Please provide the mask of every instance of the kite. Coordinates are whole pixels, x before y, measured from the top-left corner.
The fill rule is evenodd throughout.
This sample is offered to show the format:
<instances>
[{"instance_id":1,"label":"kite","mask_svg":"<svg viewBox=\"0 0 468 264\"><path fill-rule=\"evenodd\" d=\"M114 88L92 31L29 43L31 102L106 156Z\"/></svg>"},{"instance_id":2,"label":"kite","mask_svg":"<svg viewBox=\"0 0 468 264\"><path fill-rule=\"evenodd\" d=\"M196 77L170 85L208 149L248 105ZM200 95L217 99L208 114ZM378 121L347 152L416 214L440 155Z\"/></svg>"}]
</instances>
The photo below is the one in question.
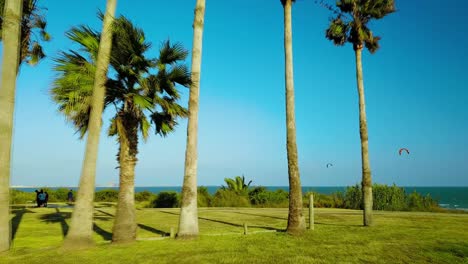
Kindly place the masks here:
<instances>
[{"instance_id":1,"label":"kite","mask_svg":"<svg viewBox=\"0 0 468 264\"><path fill-rule=\"evenodd\" d=\"M405 148L401 148L399 151L399 155L403 154L402 153L402 151L406 151L407 153L408 154L409 154L409 150Z\"/></svg>"},{"instance_id":2,"label":"kite","mask_svg":"<svg viewBox=\"0 0 468 264\"><path fill-rule=\"evenodd\" d=\"M328 168L334 165L330 163L329 163L325 166Z\"/></svg>"}]
</instances>

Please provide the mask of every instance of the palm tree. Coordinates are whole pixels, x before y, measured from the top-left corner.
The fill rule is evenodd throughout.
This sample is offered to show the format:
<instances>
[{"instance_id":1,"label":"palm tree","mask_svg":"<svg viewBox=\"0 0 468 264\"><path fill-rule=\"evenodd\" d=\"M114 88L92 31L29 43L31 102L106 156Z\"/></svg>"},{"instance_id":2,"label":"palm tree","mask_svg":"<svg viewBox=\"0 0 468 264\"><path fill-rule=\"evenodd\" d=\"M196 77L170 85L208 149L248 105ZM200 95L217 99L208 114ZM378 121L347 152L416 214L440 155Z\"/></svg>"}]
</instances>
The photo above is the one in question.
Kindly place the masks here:
<instances>
[{"instance_id":1,"label":"palm tree","mask_svg":"<svg viewBox=\"0 0 468 264\"><path fill-rule=\"evenodd\" d=\"M85 153L76 201L72 216L70 228L64 242L64 247L75 248L89 247L94 244L92 239L93 225L93 212L94 208L93 204L95 187L95 179L99 140L102 114L105 96L105 84L107 80L107 73L109 65L109 61L112 45L112 40L113 32L112 27L116 6L116 0L108 0L107 3L105 16L103 20L103 26L102 35L100 39L96 36L93 48L95 52L93 57L95 64L93 64L92 72L88 71L86 76L88 97L84 98L73 97L73 101L80 105L80 99L86 99L89 106L86 110L87 118L83 118L83 114L81 111L79 116L81 125L85 124L88 129L88 134ZM56 69L64 73L55 83L55 91L59 88L61 83L67 81L62 79L71 76L66 74L68 69L66 64L60 65L60 59L59 64ZM63 54L62 60L70 59L74 58L76 63L80 62L77 53ZM72 88L79 80L74 81L69 79L70 84L64 87L68 89ZM73 111L73 109L66 108L60 110L67 112ZM95 78L90 78L89 74ZM73 36L77 38L80 36Z\"/></svg>"},{"instance_id":2,"label":"palm tree","mask_svg":"<svg viewBox=\"0 0 468 264\"><path fill-rule=\"evenodd\" d=\"M0 104L2 108L0 115L0 235L0 252L6 251L10 248L11 238L11 228L9 202L11 145L12 140L13 118L17 70L20 56L19 53L21 28L20 17L22 10L22 2L14 0L6 0L4 10L2 38L3 42L3 53L0 94Z\"/></svg>"},{"instance_id":3,"label":"palm tree","mask_svg":"<svg viewBox=\"0 0 468 264\"><path fill-rule=\"evenodd\" d=\"M288 217L287 232L291 234L299 234L305 231L306 227L305 223L305 219L302 212L302 193L299 170L296 137L294 94L293 67L292 40L292 32L291 13L292 5L295 0L281 0L284 10L284 38L285 60L286 102L286 115L287 137L287 151L288 165L289 187L289 212Z\"/></svg>"},{"instance_id":4,"label":"palm tree","mask_svg":"<svg viewBox=\"0 0 468 264\"><path fill-rule=\"evenodd\" d=\"M45 29L47 25L43 11L46 10L38 5L38 0L23 0L23 5L21 23L21 33L20 56L20 64L26 62L33 66L45 57L40 41L50 41L50 36ZM6 0L0 0L0 13L3 14L3 8ZM3 19L0 15L0 32L2 31ZM1 36L0 41L2 41Z\"/></svg>"},{"instance_id":5,"label":"palm tree","mask_svg":"<svg viewBox=\"0 0 468 264\"><path fill-rule=\"evenodd\" d=\"M362 168L363 213L363 222L364 226L369 226L373 225L372 216L373 201L371 171L369 159L368 142L368 133L366 115L363 77L361 56L364 46L373 54L379 47L379 43L380 37L374 36L371 30L369 29L368 24L372 19L380 19L389 14L395 11L394 0L377 0L373 1L351 0L345 0L335 3L339 10L333 10L337 15L331 22L329 27L326 32L326 37L336 45L342 46L347 42L351 43L355 52L357 85L359 98L359 118L361 146Z\"/></svg>"},{"instance_id":6,"label":"palm tree","mask_svg":"<svg viewBox=\"0 0 468 264\"><path fill-rule=\"evenodd\" d=\"M134 193L135 166L137 162L138 144L140 135L144 141L148 138L151 124L155 124L155 132L163 137L174 130L177 124L176 118L187 116L187 110L176 102L180 97L176 85L189 86L190 82L190 74L186 66L180 63L189 53L179 44L172 44L168 41L164 42L159 52L159 58L151 59L145 56L151 45L145 40L145 36L142 30L135 27L129 20L121 16L115 20L114 25L115 35L113 39L113 48L111 53L110 64L114 73L112 78L107 78L106 85L107 90L104 107L110 107L115 110L115 114L111 120L108 135L117 137L119 148L117 159L119 164L120 182L117 208L113 231L113 242L130 242L136 239L136 227ZM86 133L89 116L91 96L93 75L99 34L88 27L83 26L72 29L68 34L69 38L81 46L81 52L77 51L62 52L57 61L56 70L60 73L52 90L53 99L58 103L60 111L73 123L82 136ZM151 73L156 69L158 73Z\"/></svg>"},{"instance_id":7,"label":"palm tree","mask_svg":"<svg viewBox=\"0 0 468 264\"><path fill-rule=\"evenodd\" d=\"M181 205L181 211L179 221L178 237L192 237L197 236L199 231L198 224L197 199L197 156L198 128L199 90L201 66L202 46L205 6L205 0L197 0L196 4L194 21L193 25L194 31L193 37L191 78L192 83L190 87L189 104L188 106L189 112L187 132L187 138L184 179L183 183Z\"/></svg>"},{"instance_id":8,"label":"palm tree","mask_svg":"<svg viewBox=\"0 0 468 264\"><path fill-rule=\"evenodd\" d=\"M251 183L252 183L252 180L250 180L247 184L244 176L237 176L233 179L229 178L225 178L224 181L226 182L227 186L222 186L222 189L225 190L230 190L238 194L245 194L247 193Z\"/></svg>"}]
</instances>

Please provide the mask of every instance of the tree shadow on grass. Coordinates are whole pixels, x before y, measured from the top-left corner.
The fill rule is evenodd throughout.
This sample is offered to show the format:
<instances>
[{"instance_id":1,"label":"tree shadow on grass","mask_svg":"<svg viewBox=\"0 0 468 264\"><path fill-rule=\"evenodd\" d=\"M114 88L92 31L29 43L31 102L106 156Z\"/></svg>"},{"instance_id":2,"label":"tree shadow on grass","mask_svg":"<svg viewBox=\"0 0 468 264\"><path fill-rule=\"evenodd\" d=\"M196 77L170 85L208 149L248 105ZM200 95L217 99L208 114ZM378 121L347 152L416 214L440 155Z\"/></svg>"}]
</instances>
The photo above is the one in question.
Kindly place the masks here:
<instances>
[{"instance_id":1,"label":"tree shadow on grass","mask_svg":"<svg viewBox=\"0 0 468 264\"><path fill-rule=\"evenodd\" d=\"M63 237L65 237L68 231L69 227L67 223L66 224L66 219L67 219L71 218L71 212L62 212L57 208L55 208L56 212L54 213L45 214L40 217L40 219L48 223L60 223Z\"/></svg>"},{"instance_id":2,"label":"tree shadow on grass","mask_svg":"<svg viewBox=\"0 0 468 264\"><path fill-rule=\"evenodd\" d=\"M326 225L333 226L350 227L364 227L363 225L357 224L343 224L327 223L319 222L315 221L314 224L319 225Z\"/></svg>"},{"instance_id":3,"label":"tree shadow on grass","mask_svg":"<svg viewBox=\"0 0 468 264\"><path fill-rule=\"evenodd\" d=\"M105 208L114 207L115 205L115 203L107 202L101 202L97 203L94 207L95 208Z\"/></svg>"},{"instance_id":4,"label":"tree shadow on grass","mask_svg":"<svg viewBox=\"0 0 468 264\"><path fill-rule=\"evenodd\" d=\"M161 230L159 230L149 226L141 224L137 224L138 226L138 227L150 232L161 235L162 236L169 236L170 234Z\"/></svg>"},{"instance_id":5,"label":"tree shadow on grass","mask_svg":"<svg viewBox=\"0 0 468 264\"><path fill-rule=\"evenodd\" d=\"M281 217L273 216L258 214L249 213L241 212L232 212L234 213L246 215L256 216L269 218L283 220L289 220L286 218Z\"/></svg>"},{"instance_id":6,"label":"tree shadow on grass","mask_svg":"<svg viewBox=\"0 0 468 264\"><path fill-rule=\"evenodd\" d=\"M94 223L93 224L93 231L95 232L99 235L105 240L107 241L112 240L112 233L105 230L100 227Z\"/></svg>"},{"instance_id":7,"label":"tree shadow on grass","mask_svg":"<svg viewBox=\"0 0 468 264\"><path fill-rule=\"evenodd\" d=\"M96 211L101 213L109 217L114 217L114 215L112 214L99 209L96 209Z\"/></svg>"},{"instance_id":8,"label":"tree shadow on grass","mask_svg":"<svg viewBox=\"0 0 468 264\"><path fill-rule=\"evenodd\" d=\"M229 222L224 221L220 220L203 217L198 217L198 219L213 222L219 223L223 224L238 227L242 227L243 229L243 225ZM264 226L248 225L248 227L255 228L257 228L269 230L275 230L279 232L281 232L284 230L272 227ZM177 213L169 212L165 211L161 211L159 212L175 215L180 215Z\"/></svg>"},{"instance_id":9,"label":"tree shadow on grass","mask_svg":"<svg viewBox=\"0 0 468 264\"><path fill-rule=\"evenodd\" d=\"M62 212L58 209L60 208L55 208L56 212L47 214L41 216L40 219L48 223L60 223L63 237L67 235L69 229L69 225L67 224L66 219L70 219L72 213L70 212ZM111 233L106 231L99 227L94 223L93 224L93 230L100 235L106 240L110 240L112 236L112 234ZM104 216L94 215L93 219L96 220L107 221L111 219L112 218L108 216Z\"/></svg>"},{"instance_id":10,"label":"tree shadow on grass","mask_svg":"<svg viewBox=\"0 0 468 264\"><path fill-rule=\"evenodd\" d=\"M12 240L14 240L21 221L24 214L27 213L36 213L27 209L23 205L22 207L16 206L17 207L13 207L12 214L13 212L14 216L11 220L12 228Z\"/></svg>"}]
</instances>

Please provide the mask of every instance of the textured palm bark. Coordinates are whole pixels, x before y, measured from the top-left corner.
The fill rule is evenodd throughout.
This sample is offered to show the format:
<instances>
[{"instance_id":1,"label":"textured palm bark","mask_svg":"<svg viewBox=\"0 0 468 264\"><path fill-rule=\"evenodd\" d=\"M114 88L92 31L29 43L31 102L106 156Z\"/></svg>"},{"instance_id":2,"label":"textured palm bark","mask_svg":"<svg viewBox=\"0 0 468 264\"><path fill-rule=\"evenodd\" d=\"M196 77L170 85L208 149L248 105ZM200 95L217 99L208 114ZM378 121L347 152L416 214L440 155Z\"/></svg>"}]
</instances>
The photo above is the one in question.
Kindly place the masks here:
<instances>
[{"instance_id":1,"label":"textured palm bark","mask_svg":"<svg viewBox=\"0 0 468 264\"><path fill-rule=\"evenodd\" d=\"M135 241L136 237L136 228L137 230L134 196L135 167L137 160L136 156L137 152L138 136L137 132L138 124L134 121L138 120L130 115L122 118L123 122L117 122L117 126L119 127L119 145L120 143L118 158L120 169L120 173L119 190L117 208L113 228L113 232L112 241L115 243L126 243Z\"/></svg>"},{"instance_id":2,"label":"textured palm bark","mask_svg":"<svg viewBox=\"0 0 468 264\"><path fill-rule=\"evenodd\" d=\"M22 1L12 0L6 0L4 10L2 39L3 43L3 54L1 80L0 95L0 195L0 252L9 250L11 243L11 226L9 201L11 153L13 126L14 109L16 85L16 80L19 63L20 37L21 27Z\"/></svg>"},{"instance_id":3,"label":"textured palm bark","mask_svg":"<svg viewBox=\"0 0 468 264\"><path fill-rule=\"evenodd\" d=\"M193 39L191 76L192 82L190 89L189 102L188 108L189 112L187 135L187 142L185 160L185 164L184 179L182 191L181 211L179 221L178 238L184 238L195 237L199 234L197 204L197 159L198 125L199 96L200 74L201 70L202 44L204 20L205 8L205 0L197 0L196 4L194 21L193 25L194 31Z\"/></svg>"},{"instance_id":4,"label":"textured palm bark","mask_svg":"<svg viewBox=\"0 0 468 264\"><path fill-rule=\"evenodd\" d=\"M286 115L287 137L287 152L288 164L289 186L289 212L288 217L287 232L291 234L299 234L305 231L306 227L305 220L302 210L302 194L298 162L298 156L296 138L295 111L294 100L293 64L292 41L292 31L291 12L292 2L291 0L287 0L284 5L284 36L285 58L285 69L286 91Z\"/></svg>"},{"instance_id":5,"label":"textured palm bark","mask_svg":"<svg viewBox=\"0 0 468 264\"><path fill-rule=\"evenodd\" d=\"M363 203L363 226L371 226L373 223L372 215L373 216L372 210L373 206L372 185L371 171L369 158L368 141L368 133L366 115L365 104L364 85L363 81L362 60L361 56L362 52L362 45L355 48L356 66L356 73L358 90L359 98L359 112L360 132L361 146L362 168L362 181Z\"/></svg>"},{"instance_id":6,"label":"textured palm bark","mask_svg":"<svg viewBox=\"0 0 468 264\"><path fill-rule=\"evenodd\" d=\"M93 230L93 214L94 208L93 204L95 188L95 179L99 140L102 120L101 122L105 95L105 83L107 80L107 73L112 43L112 23L114 18L116 6L116 0L107 0L106 12L103 23L103 27L96 66L95 82L94 83L90 117L88 127L88 131L85 154L76 201L72 216L70 228L64 242L64 247L69 248L82 248L91 246L95 243L92 238Z\"/></svg>"}]
</instances>

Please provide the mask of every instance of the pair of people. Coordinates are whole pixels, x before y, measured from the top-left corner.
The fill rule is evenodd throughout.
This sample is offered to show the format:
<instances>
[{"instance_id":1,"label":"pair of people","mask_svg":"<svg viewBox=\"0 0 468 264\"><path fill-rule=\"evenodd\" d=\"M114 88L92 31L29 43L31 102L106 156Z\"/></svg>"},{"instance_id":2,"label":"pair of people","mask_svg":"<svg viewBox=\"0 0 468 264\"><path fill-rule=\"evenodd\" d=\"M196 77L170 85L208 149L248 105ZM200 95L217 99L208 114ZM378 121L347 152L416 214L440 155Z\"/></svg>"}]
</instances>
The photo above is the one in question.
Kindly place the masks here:
<instances>
[{"instance_id":1,"label":"pair of people","mask_svg":"<svg viewBox=\"0 0 468 264\"><path fill-rule=\"evenodd\" d=\"M41 189L40 191L36 190L35 189L36 195L36 199L37 207L47 207L47 203L48 203L49 196L47 192L45 192Z\"/></svg>"}]
</instances>

